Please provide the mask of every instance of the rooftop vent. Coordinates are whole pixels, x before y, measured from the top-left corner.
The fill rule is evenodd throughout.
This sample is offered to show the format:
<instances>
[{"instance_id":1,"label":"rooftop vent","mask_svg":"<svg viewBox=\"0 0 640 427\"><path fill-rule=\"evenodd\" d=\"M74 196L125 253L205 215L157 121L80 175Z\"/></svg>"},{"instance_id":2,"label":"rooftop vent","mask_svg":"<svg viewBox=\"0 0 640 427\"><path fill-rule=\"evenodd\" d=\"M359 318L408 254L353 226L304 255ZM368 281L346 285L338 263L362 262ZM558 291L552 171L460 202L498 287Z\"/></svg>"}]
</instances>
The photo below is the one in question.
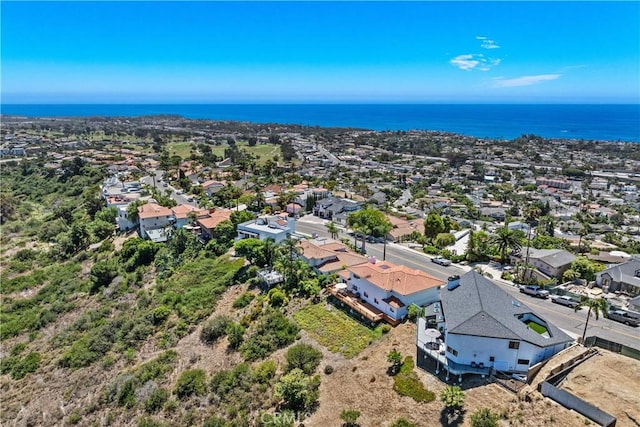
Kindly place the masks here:
<instances>
[{"instance_id":1,"label":"rooftop vent","mask_svg":"<svg viewBox=\"0 0 640 427\"><path fill-rule=\"evenodd\" d=\"M460 277L459 275L456 275L448 277L447 289L451 291L459 286L460 286Z\"/></svg>"}]
</instances>

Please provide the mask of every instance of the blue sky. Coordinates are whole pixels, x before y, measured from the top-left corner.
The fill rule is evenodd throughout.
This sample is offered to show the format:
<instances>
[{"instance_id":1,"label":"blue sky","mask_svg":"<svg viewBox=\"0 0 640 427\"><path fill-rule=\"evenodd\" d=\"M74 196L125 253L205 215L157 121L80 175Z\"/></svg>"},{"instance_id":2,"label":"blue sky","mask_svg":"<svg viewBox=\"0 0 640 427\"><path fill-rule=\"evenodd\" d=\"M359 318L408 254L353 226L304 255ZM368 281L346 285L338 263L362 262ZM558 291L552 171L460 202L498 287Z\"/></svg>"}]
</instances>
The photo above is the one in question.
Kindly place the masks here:
<instances>
[{"instance_id":1,"label":"blue sky","mask_svg":"<svg viewBox=\"0 0 640 427\"><path fill-rule=\"evenodd\" d=\"M640 2L277 2L13 2L1 1L1 94L3 103L256 103L282 102L303 103L387 102L398 103L640 103Z\"/></svg>"}]
</instances>

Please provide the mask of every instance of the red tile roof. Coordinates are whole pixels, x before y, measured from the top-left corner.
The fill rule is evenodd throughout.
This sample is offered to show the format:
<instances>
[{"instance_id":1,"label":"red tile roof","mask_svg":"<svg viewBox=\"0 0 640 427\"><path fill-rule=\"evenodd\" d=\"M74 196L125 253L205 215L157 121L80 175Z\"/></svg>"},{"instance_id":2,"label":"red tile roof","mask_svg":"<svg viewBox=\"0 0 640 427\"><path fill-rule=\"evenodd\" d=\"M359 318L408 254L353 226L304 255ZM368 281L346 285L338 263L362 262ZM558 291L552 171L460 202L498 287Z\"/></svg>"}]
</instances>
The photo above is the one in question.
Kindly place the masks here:
<instances>
[{"instance_id":1,"label":"red tile roof","mask_svg":"<svg viewBox=\"0 0 640 427\"><path fill-rule=\"evenodd\" d=\"M402 295L409 295L421 291L444 285L443 281L419 270L414 270L402 265L396 265L388 261L377 261L374 263L370 262L350 267L348 271L366 280L376 286L386 291L394 291Z\"/></svg>"}]
</instances>

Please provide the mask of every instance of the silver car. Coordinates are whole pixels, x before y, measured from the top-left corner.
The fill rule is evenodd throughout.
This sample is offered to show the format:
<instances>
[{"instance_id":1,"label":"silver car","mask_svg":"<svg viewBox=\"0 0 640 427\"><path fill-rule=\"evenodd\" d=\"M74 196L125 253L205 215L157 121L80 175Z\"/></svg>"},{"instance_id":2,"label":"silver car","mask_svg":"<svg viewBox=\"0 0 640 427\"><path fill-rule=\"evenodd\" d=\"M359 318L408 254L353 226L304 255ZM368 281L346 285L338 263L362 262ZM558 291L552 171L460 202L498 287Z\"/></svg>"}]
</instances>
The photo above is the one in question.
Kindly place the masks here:
<instances>
[{"instance_id":1,"label":"silver car","mask_svg":"<svg viewBox=\"0 0 640 427\"><path fill-rule=\"evenodd\" d=\"M566 296L562 296L555 295L551 296L551 301L554 303L567 306L573 308L575 308L579 303L570 297L565 295Z\"/></svg>"},{"instance_id":2,"label":"silver car","mask_svg":"<svg viewBox=\"0 0 640 427\"><path fill-rule=\"evenodd\" d=\"M452 264L452 261L448 259L441 257L434 257L436 258L432 258L432 262L433 262L442 266L448 266Z\"/></svg>"}]
</instances>

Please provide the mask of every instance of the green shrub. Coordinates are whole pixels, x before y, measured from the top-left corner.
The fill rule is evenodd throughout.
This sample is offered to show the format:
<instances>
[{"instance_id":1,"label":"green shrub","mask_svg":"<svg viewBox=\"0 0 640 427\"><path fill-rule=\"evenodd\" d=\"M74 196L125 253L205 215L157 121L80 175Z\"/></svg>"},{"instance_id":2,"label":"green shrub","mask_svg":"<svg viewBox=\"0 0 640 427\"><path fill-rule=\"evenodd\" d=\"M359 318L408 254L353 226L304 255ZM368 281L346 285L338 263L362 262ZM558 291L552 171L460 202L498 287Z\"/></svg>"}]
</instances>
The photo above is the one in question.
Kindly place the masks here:
<instances>
[{"instance_id":1,"label":"green shrub","mask_svg":"<svg viewBox=\"0 0 640 427\"><path fill-rule=\"evenodd\" d=\"M171 309L165 305L159 305L153 310L151 315L152 317L152 321L154 325L158 325L162 323L168 318L171 313Z\"/></svg>"},{"instance_id":2,"label":"green shrub","mask_svg":"<svg viewBox=\"0 0 640 427\"><path fill-rule=\"evenodd\" d=\"M234 349L238 349L242 343L244 339L245 328L240 324L234 322L230 322L226 327L225 332L228 338L229 346Z\"/></svg>"},{"instance_id":3,"label":"green shrub","mask_svg":"<svg viewBox=\"0 0 640 427\"><path fill-rule=\"evenodd\" d=\"M303 371L299 369L295 369L281 376L279 380L275 385L274 396L283 400L285 407L292 409L304 409L312 407L316 402L318 398L318 389L320 384L320 380L319 376L310 377L305 375Z\"/></svg>"},{"instance_id":4,"label":"green shrub","mask_svg":"<svg viewBox=\"0 0 640 427\"><path fill-rule=\"evenodd\" d=\"M193 370L187 370L182 372L176 383L175 392L178 398L182 400L191 396L192 395L204 395L206 392L206 375L204 371L200 369Z\"/></svg>"},{"instance_id":5,"label":"green shrub","mask_svg":"<svg viewBox=\"0 0 640 427\"><path fill-rule=\"evenodd\" d=\"M152 392L147 399L144 404L145 411L148 413L154 413L161 409L169 397L169 392L162 388L155 388Z\"/></svg>"},{"instance_id":6,"label":"green shrub","mask_svg":"<svg viewBox=\"0 0 640 427\"><path fill-rule=\"evenodd\" d=\"M276 362L272 360L268 360L261 363L255 368L254 372L254 376L256 380L260 383L268 383L271 379L275 377L275 375L277 368Z\"/></svg>"},{"instance_id":7,"label":"green shrub","mask_svg":"<svg viewBox=\"0 0 640 427\"><path fill-rule=\"evenodd\" d=\"M275 350L292 343L295 339L299 330L297 325L289 321L285 315L275 310L269 310L262 318L250 337L240 346L240 350L245 360L257 360L270 354Z\"/></svg>"},{"instance_id":8,"label":"green shrub","mask_svg":"<svg viewBox=\"0 0 640 427\"><path fill-rule=\"evenodd\" d=\"M127 408L131 408L135 406L136 402L135 393L137 382L135 378L131 378L124 383L118 392L117 396L116 401L119 406L123 406Z\"/></svg>"},{"instance_id":9,"label":"green shrub","mask_svg":"<svg viewBox=\"0 0 640 427\"><path fill-rule=\"evenodd\" d=\"M497 427L500 417L498 414L494 413L488 408L481 408L473 413L471 416L471 427Z\"/></svg>"},{"instance_id":10,"label":"green shrub","mask_svg":"<svg viewBox=\"0 0 640 427\"><path fill-rule=\"evenodd\" d=\"M392 423L390 427L417 427L416 424L410 422L406 419L403 417L397 419Z\"/></svg>"},{"instance_id":11,"label":"green shrub","mask_svg":"<svg viewBox=\"0 0 640 427\"><path fill-rule=\"evenodd\" d=\"M162 378L174 369L174 363L177 359L177 353L171 349L163 353L155 359L144 364L137 368L134 374L140 383L143 384L151 380L156 380Z\"/></svg>"},{"instance_id":12,"label":"green shrub","mask_svg":"<svg viewBox=\"0 0 640 427\"><path fill-rule=\"evenodd\" d=\"M340 415L340 419L344 421L344 426L347 427L353 427L358 425L357 420L360 416L361 415L360 411L351 409L349 410L346 409L342 411Z\"/></svg>"},{"instance_id":13,"label":"green shrub","mask_svg":"<svg viewBox=\"0 0 640 427\"><path fill-rule=\"evenodd\" d=\"M269 291L268 295L268 299L269 303L272 307L282 307L288 303L288 299L285 292L277 288L274 288Z\"/></svg>"},{"instance_id":14,"label":"green shrub","mask_svg":"<svg viewBox=\"0 0 640 427\"><path fill-rule=\"evenodd\" d=\"M232 321L228 316L224 315L216 315L215 317L207 321L203 326L201 331L200 336L201 341L207 344L210 344L214 342L218 339L226 334L226 329Z\"/></svg>"},{"instance_id":15,"label":"green shrub","mask_svg":"<svg viewBox=\"0 0 640 427\"><path fill-rule=\"evenodd\" d=\"M302 370L305 374L310 375L315 371L323 356L321 352L312 346L304 343L299 343L289 348L286 354L287 368L287 372L297 368Z\"/></svg>"},{"instance_id":16,"label":"green shrub","mask_svg":"<svg viewBox=\"0 0 640 427\"><path fill-rule=\"evenodd\" d=\"M232 307L237 309L247 307L255 297L254 293L249 292L245 292L238 297L238 298L233 301Z\"/></svg>"},{"instance_id":17,"label":"green shrub","mask_svg":"<svg viewBox=\"0 0 640 427\"><path fill-rule=\"evenodd\" d=\"M412 356L407 356L404 361L398 374L394 376L394 384L393 389L399 394L403 396L408 396L419 402L430 402L435 400L435 394L432 392L424 388L422 382L418 377L413 370L414 364Z\"/></svg>"}]
</instances>

